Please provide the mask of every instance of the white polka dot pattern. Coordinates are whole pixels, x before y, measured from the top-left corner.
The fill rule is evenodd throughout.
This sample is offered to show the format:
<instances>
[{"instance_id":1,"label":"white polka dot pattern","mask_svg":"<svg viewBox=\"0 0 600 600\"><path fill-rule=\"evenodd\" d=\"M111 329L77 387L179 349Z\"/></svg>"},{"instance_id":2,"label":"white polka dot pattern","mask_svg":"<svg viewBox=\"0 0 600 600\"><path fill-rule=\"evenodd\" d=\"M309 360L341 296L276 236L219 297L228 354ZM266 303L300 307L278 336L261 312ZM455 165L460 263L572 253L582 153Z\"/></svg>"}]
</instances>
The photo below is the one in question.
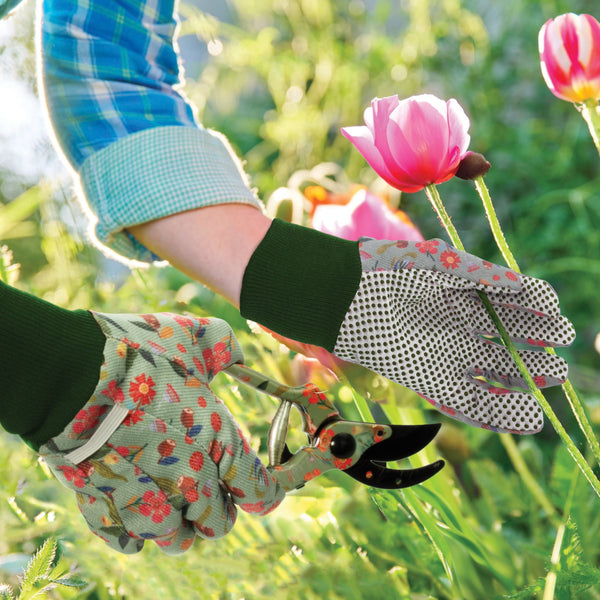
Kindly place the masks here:
<instances>
[{"instance_id":1,"label":"white polka dot pattern","mask_svg":"<svg viewBox=\"0 0 600 600\"><path fill-rule=\"evenodd\" d=\"M543 424L542 412L506 349L498 343L483 336L499 337L476 292L479 288L485 291L512 339L533 349L519 352L539 388L563 383L567 377L567 365L562 358L542 352L542 346L568 346L576 336L571 323L560 315L556 294L546 282L516 274L512 271L457 250L440 240L425 242L386 242L366 240L360 246L363 268L361 283L340 330L334 351L335 356L366 367L415 391L445 413L470 424L503 432L532 433L540 430Z\"/></svg>"}]
</instances>

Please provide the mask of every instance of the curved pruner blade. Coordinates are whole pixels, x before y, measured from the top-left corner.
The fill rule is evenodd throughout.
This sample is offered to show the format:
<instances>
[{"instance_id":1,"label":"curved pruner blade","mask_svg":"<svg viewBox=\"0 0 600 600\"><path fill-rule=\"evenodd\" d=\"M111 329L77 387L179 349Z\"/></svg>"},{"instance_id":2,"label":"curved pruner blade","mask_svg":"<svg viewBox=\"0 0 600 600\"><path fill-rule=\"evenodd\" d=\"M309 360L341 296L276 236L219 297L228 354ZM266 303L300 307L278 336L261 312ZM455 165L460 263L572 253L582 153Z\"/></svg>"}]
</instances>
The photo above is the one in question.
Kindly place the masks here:
<instances>
[{"instance_id":1,"label":"curved pruner blade","mask_svg":"<svg viewBox=\"0 0 600 600\"><path fill-rule=\"evenodd\" d=\"M373 487L385 489L398 489L408 487L422 483L440 471L446 462L440 460L420 468L397 470L388 468L378 463L375 463L369 460L360 460L359 462L343 471L360 482Z\"/></svg>"},{"instance_id":2,"label":"curved pruner blade","mask_svg":"<svg viewBox=\"0 0 600 600\"><path fill-rule=\"evenodd\" d=\"M440 471L445 464L443 460L439 460L433 463L419 468L400 470L390 469L385 466L386 462L408 457L422 449L433 440L440 428L441 424L425 424L423 425L394 425L390 426L392 433L390 437L372 446L364 452L360 460L351 467L346 469L345 472L360 482L373 487L388 489L398 489L420 484Z\"/></svg>"}]
</instances>

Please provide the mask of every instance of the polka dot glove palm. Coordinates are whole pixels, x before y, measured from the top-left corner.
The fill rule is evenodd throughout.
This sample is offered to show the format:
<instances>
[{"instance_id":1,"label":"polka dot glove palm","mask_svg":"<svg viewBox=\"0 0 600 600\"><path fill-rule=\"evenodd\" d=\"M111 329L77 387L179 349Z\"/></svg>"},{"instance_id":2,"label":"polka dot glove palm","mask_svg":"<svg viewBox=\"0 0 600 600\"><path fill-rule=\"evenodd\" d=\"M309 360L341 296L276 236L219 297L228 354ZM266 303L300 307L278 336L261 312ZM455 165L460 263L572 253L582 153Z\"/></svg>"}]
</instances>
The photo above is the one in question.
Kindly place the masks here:
<instances>
[{"instance_id":1,"label":"polka dot glove palm","mask_svg":"<svg viewBox=\"0 0 600 600\"><path fill-rule=\"evenodd\" d=\"M415 391L443 412L470 424L502 432L531 433L539 431L543 424L542 412L506 349L491 339L499 336L476 291L485 291L513 342L532 348L520 350L519 354L539 388L564 383L567 377L567 365L562 358L542 351L541 347L568 346L576 336L572 324L560 314L558 299L549 283L519 274L453 248L441 240L417 242L397 242L362 239L359 245L363 272L359 287L341 327L334 350L336 356L368 368Z\"/></svg>"},{"instance_id":2,"label":"polka dot glove palm","mask_svg":"<svg viewBox=\"0 0 600 600\"><path fill-rule=\"evenodd\" d=\"M105 362L94 394L65 430L40 448L40 453L59 481L75 492L80 510L91 530L118 552L133 553L141 550L146 540L153 540L166 553L177 554L187 550L197 536L208 539L221 537L231 530L236 519L237 506L250 513L266 514L280 503L285 494L246 441L228 410L212 392L208 384L216 373L233 363L243 362L243 355L229 325L218 319L201 319L168 314L136 315L106 315L93 313L107 339L104 352Z\"/></svg>"}]
</instances>

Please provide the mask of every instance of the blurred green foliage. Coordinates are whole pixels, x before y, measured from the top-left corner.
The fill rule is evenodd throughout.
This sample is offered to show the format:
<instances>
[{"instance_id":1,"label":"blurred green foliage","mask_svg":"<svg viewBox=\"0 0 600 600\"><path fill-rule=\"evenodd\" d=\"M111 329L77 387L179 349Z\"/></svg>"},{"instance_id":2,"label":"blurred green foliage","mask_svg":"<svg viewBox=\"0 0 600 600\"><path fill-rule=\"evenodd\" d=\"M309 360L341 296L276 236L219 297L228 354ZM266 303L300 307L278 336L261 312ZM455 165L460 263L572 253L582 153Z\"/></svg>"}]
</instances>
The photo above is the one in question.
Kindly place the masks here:
<instances>
[{"instance_id":1,"label":"blurred green foliage","mask_svg":"<svg viewBox=\"0 0 600 600\"><path fill-rule=\"evenodd\" d=\"M186 87L205 125L223 131L242 155L264 199L298 172L329 160L339 164L351 181L377 185L374 174L339 131L340 126L359 124L371 97L429 92L458 99L471 118L472 149L484 153L493 166L486 179L509 242L525 272L548 279L558 290L565 313L577 324L578 342L568 353L573 380L586 399L596 426L600 420L600 386L593 341L600 328L600 305L596 292L600 278L600 162L581 118L573 107L554 98L542 82L537 53L537 32L544 21L563 12L595 12L592 0L504 0L229 0L227 22L184 4L182 35L197 35L214 51ZM519 440L519 452L555 511L544 510L515 470L496 434L464 426L428 409L415 395L375 377L354 382L375 413L397 423L445 422L436 445L411 460L415 467L443 456L449 465L427 484L398 493L368 491L340 473L324 477L288 499L280 510L261 521L241 514L232 534L219 542L198 544L183 557L166 559L157 548L148 546L139 556L125 557L109 551L87 531L69 492L61 487L17 438L0 433L0 580L18 588L17 576L46 537L60 538L61 557L88 586L81 591L59 587L49 593L50 598L171 598L426 599L541 598L553 582L555 599L599 599L600 519L597 499L551 431ZM290 355L267 335L252 332L234 308L171 268L121 273L83 239L80 215L64 183L42 182L11 202L0 197L0 240L14 251L14 261L21 264L19 286L65 307L90 307L107 312L191 311L226 318L234 328L251 366L291 383ZM439 189L469 251L500 261L472 185L453 179ZM250 436L254 446L264 452L269 419L275 407L271 400L235 386L222 374L213 386ZM423 193L402 196L399 201L427 237L443 235ZM347 381L328 389L346 417L356 417ZM561 394L553 393L554 407L569 424ZM1 270L16 281L17 273L4 253ZM31 55L26 53L23 64L31 81Z\"/></svg>"}]
</instances>

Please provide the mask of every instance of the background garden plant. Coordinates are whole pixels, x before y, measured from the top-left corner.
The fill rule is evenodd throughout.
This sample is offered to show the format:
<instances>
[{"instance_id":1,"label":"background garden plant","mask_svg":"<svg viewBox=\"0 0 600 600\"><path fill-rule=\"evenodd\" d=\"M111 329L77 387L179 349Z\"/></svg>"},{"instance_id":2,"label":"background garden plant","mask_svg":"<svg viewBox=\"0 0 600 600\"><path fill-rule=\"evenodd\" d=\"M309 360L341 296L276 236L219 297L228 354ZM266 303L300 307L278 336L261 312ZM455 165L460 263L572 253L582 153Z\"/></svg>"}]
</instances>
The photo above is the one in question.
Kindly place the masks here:
<instances>
[{"instance_id":1,"label":"background garden plant","mask_svg":"<svg viewBox=\"0 0 600 600\"><path fill-rule=\"evenodd\" d=\"M483 153L493 166L486 177L505 234L525 273L549 280L558 291L564 312L575 324L579 336L573 347L560 353L570 361L570 377L587 407L596 436L600 419L600 387L594 341L600 329L600 302L596 299L600 272L600 164L581 115L548 92L540 71L537 33L546 21L568 11L594 13L595 4L584 0L492 3L473 0L419 0L367 2L232 0L221 21L186 4L182 41L190 78L187 92L199 106L203 122L226 133L247 161L247 169L264 197L291 182L302 191L308 183L347 193L353 181L381 191L372 171L338 129L361 122L362 111L374 96L430 94L458 99L473 122L470 148ZM106 598L184 597L229 598L452 598L599 598L598 498L580 475L552 429L516 440L517 455L509 457L499 435L450 422L410 392L357 369L327 386L346 418L387 417L395 423L444 422L437 447L421 452L412 462L415 467L443 456L449 465L427 484L400 493L370 492L339 473L326 477L286 500L283 509L260 521L242 515L233 533L219 542L202 544L181 558L167 559L150 547L137 557L123 557L104 549L80 521L73 498L55 482L18 438L0 434L0 580L18 588L17 576L47 537L60 538L61 561L88 585L75 591L59 585L49 597ZM68 307L92 307L105 312L185 311L222 316L231 323L252 367L291 383L298 374L289 352L267 333L252 331L229 305L172 269L122 273L83 243L70 188L59 181L16 181L6 170L0 176L3 197L0 212L1 239L15 254L3 253L0 272L19 286ZM479 200L463 181L444 182L443 198L467 250L497 262L502 260L483 217ZM222 374L214 388L249 432L254 445L264 451L269 418L276 406L270 399L236 387ZM390 202L406 211L425 238L444 236L423 192L399 196L387 190ZM584 454L588 447L558 389L546 394L551 405ZM15 46L29 44L30 5L17 17L22 26L2 54L13 55ZM201 64L189 46L198 36L214 55ZM521 460L540 489L536 494L515 470L514 460ZM340 165L335 177L326 177L313 167L328 161ZM31 82L31 47L20 61L22 76Z\"/></svg>"}]
</instances>

